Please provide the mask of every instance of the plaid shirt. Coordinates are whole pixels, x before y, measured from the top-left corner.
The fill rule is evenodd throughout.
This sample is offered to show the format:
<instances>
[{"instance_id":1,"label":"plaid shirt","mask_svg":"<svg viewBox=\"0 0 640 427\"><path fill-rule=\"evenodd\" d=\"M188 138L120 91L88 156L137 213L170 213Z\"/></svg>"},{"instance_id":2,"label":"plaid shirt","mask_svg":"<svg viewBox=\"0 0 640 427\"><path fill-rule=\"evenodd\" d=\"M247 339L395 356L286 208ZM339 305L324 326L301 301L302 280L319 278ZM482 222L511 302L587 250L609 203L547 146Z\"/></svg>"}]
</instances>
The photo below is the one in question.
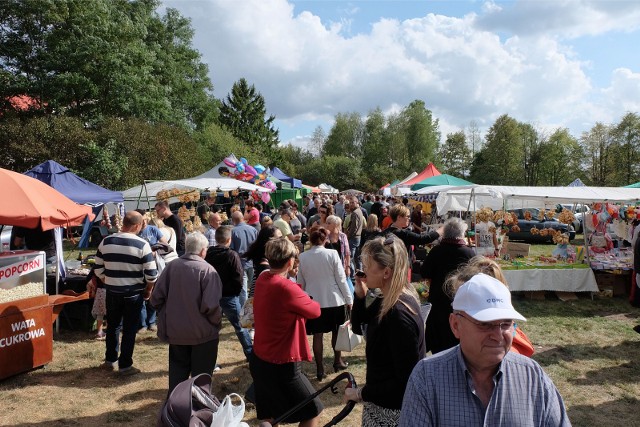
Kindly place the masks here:
<instances>
[{"instance_id":1,"label":"plaid shirt","mask_svg":"<svg viewBox=\"0 0 640 427\"><path fill-rule=\"evenodd\" d=\"M495 386L487 408L483 408L481 401L474 392L473 382L459 346L420 361L413 370L405 393L401 413L400 426L410 427L417 426L445 426L449 427L492 426L571 426L562 398L552 381L535 361L512 352L507 353L493 379Z\"/></svg>"}]
</instances>

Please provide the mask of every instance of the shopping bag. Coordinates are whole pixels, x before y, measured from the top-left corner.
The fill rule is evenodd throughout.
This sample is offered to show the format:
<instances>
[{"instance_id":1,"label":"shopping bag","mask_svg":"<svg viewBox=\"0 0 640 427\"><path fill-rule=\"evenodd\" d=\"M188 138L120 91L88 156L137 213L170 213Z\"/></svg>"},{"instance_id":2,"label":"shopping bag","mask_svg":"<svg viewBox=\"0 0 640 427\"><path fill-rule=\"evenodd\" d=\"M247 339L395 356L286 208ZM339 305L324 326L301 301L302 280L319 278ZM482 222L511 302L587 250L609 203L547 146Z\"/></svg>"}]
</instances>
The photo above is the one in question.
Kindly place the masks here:
<instances>
[{"instance_id":1,"label":"shopping bag","mask_svg":"<svg viewBox=\"0 0 640 427\"><path fill-rule=\"evenodd\" d=\"M254 324L253 301L253 297L249 297L245 302L240 312L240 326L246 329L250 329L254 328Z\"/></svg>"},{"instance_id":2,"label":"shopping bag","mask_svg":"<svg viewBox=\"0 0 640 427\"><path fill-rule=\"evenodd\" d=\"M211 427L248 427L248 424L242 422L245 410L245 404L243 399L237 394L233 393L226 396L213 416ZM232 402L232 398L238 399L240 403L236 405Z\"/></svg>"},{"instance_id":3,"label":"shopping bag","mask_svg":"<svg viewBox=\"0 0 640 427\"><path fill-rule=\"evenodd\" d=\"M350 352L363 342L362 336L355 334L352 330L350 320L347 320L346 322L339 326L337 340L336 339L335 351L341 351Z\"/></svg>"}]
</instances>

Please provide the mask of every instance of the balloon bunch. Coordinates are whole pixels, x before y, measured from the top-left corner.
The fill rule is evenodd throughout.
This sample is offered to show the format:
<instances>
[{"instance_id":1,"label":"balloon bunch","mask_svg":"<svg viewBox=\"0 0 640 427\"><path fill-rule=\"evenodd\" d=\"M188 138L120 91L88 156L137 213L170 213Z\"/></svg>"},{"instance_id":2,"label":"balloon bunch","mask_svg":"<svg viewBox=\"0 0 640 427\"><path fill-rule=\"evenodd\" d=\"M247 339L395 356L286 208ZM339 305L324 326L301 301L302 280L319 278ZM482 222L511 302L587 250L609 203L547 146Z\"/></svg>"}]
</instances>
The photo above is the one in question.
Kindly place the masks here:
<instances>
[{"instance_id":1,"label":"balloon bunch","mask_svg":"<svg viewBox=\"0 0 640 427\"><path fill-rule=\"evenodd\" d=\"M276 185L267 176L266 168L263 165L257 164L252 167L244 157L238 159L232 154L222 160L225 166L219 168L218 172L223 176L225 176L264 187L272 191L276 191ZM270 197L269 193L261 193L261 199L264 203L268 203L270 201Z\"/></svg>"}]
</instances>

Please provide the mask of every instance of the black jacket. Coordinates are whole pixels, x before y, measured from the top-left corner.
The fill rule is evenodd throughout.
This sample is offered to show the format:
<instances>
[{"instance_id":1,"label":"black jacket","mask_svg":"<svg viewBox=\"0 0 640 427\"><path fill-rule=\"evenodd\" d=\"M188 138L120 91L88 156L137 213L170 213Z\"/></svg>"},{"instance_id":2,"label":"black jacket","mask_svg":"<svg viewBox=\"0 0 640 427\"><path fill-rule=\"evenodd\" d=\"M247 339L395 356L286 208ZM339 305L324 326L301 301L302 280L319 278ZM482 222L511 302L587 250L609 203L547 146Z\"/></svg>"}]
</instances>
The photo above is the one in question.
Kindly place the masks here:
<instances>
[{"instance_id":1,"label":"black jacket","mask_svg":"<svg viewBox=\"0 0 640 427\"><path fill-rule=\"evenodd\" d=\"M241 261L238 253L228 247L218 246L208 247L208 249L205 260L215 268L221 279L222 283L222 297L238 296L242 290L243 284L243 271Z\"/></svg>"},{"instance_id":2,"label":"black jacket","mask_svg":"<svg viewBox=\"0 0 640 427\"><path fill-rule=\"evenodd\" d=\"M405 245L409 259L409 265L413 264L412 263L413 252L412 245L423 245L428 244L436 240L440 237L436 231L432 231L419 234L407 229L401 229L392 225L385 230L386 234L392 233L402 240Z\"/></svg>"}]
</instances>

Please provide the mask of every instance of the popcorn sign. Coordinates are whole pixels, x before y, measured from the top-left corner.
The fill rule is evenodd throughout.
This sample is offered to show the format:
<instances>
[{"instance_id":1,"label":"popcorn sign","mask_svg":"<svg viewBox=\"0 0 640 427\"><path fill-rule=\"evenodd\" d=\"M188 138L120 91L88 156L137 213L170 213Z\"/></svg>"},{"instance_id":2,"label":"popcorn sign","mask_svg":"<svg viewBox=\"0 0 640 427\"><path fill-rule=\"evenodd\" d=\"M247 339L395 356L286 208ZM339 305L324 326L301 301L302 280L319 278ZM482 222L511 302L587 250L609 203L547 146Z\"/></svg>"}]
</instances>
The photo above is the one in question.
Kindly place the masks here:
<instances>
[{"instance_id":1,"label":"popcorn sign","mask_svg":"<svg viewBox=\"0 0 640 427\"><path fill-rule=\"evenodd\" d=\"M18 262L8 265L0 267L0 283L41 269L43 268L42 261L42 257L34 257L36 258L22 260Z\"/></svg>"}]
</instances>

